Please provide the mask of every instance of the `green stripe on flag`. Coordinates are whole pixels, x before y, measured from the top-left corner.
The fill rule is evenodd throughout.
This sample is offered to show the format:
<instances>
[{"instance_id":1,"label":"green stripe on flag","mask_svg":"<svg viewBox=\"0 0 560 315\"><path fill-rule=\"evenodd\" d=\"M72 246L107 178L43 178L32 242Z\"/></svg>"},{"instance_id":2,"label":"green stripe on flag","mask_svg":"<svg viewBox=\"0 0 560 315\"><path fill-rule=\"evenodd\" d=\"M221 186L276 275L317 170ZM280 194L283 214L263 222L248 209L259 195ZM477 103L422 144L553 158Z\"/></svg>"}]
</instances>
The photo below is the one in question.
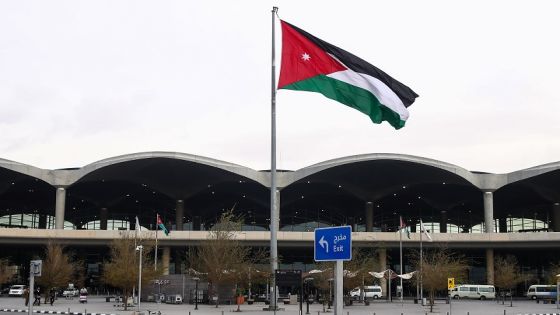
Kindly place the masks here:
<instances>
[{"instance_id":1,"label":"green stripe on flag","mask_svg":"<svg viewBox=\"0 0 560 315\"><path fill-rule=\"evenodd\" d=\"M316 92L322 94L326 97L344 104L357 110L369 116L372 121L377 124L386 121L396 129L404 127L405 123L396 112L391 110L379 102L379 101L370 91L324 75L319 75L314 77L287 85L282 87L282 89Z\"/></svg>"}]
</instances>

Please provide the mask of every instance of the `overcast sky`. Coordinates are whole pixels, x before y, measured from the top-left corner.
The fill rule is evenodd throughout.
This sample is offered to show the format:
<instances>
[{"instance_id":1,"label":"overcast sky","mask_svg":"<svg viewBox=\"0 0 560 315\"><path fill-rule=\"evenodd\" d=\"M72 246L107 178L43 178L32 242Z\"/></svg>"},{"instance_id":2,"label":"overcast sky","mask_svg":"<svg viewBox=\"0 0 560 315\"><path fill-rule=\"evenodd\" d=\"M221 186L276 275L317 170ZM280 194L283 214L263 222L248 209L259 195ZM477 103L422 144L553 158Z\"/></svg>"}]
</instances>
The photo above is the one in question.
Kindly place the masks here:
<instances>
[{"instance_id":1,"label":"overcast sky","mask_svg":"<svg viewBox=\"0 0 560 315\"><path fill-rule=\"evenodd\" d=\"M442 160L472 170L502 173L560 160L560 7L557 1L199 1L31 1L0 0L0 157L44 168L79 167L111 156L146 151L173 151L201 155L260 169L270 168L270 119L271 7L277 4L281 18L372 63L421 95L410 108L410 117L404 129L395 130L388 124L374 125L366 115L315 93L279 90L277 101L278 169L296 169L333 158L364 153L401 153Z\"/></svg>"}]
</instances>

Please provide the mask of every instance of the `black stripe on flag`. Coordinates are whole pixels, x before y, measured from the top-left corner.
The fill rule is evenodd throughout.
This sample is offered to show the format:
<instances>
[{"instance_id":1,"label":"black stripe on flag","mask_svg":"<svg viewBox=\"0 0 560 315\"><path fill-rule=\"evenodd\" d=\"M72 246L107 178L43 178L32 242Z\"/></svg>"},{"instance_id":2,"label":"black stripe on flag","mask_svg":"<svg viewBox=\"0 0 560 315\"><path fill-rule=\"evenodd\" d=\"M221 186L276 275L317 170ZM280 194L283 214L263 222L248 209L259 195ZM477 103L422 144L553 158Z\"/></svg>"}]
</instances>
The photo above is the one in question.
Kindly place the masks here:
<instances>
[{"instance_id":1,"label":"black stripe on flag","mask_svg":"<svg viewBox=\"0 0 560 315\"><path fill-rule=\"evenodd\" d=\"M419 95L407 86L396 80L383 71L364 60L340 48L320 39L297 27L285 21L284 22L326 52L336 57L341 62L350 69L356 72L369 75L378 79L387 85L401 100L406 107L409 107Z\"/></svg>"}]
</instances>

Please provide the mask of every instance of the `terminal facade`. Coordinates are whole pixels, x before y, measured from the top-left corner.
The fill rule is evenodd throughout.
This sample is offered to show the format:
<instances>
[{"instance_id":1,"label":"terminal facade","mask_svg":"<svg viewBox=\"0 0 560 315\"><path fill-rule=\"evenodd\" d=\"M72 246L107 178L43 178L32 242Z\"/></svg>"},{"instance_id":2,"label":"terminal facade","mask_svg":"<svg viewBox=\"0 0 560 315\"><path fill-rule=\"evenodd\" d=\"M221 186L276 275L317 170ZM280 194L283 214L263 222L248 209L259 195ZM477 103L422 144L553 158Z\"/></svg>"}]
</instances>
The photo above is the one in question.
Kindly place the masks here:
<instances>
[{"instance_id":1,"label":"terminal facade","mask_svg":"<svg viewBox=\"0 0 560 315\"><path fill-rule=\"evenodd\" d=\"M504 174L494 174L469 171L459 166L422 157L394 154L366 154L330 160L294 171L282 170L277 175L280 214L278 240L281 268L313 270L313 230L318 227L350 225L353 231L353 246L374 250L381 265L399 271L399 236L396 232L401 215L411 231L411 238L403 237L404 253L419 249L419 222L420 218L430 231L434 242L423 242L425 248L445 246L465 255L470 263L469 283L493 283L494 255L515 254L522 267L522 272L532 276L531 282L522 285L546 283L550 264L560 262L560 161ZM172 232L167 237L159 232L160 261L166 273L172 274L184 272L185 249L205 239L210 228L223 211L231 209L244 217L245 224L238 237L249 246L268 247L270 240L270 173L214 159L181 153L159 152L146 152L108 158L79 168L48 170L0 159L0 255L21 266L20 276L24 275L26 266L33 256L41 253L48 239L58 240L86 260L90 285L95 285L103 261L108 253L108 244L124 230L135 230L137 216L145 236L154 237L157 213ZM405 272L412 271L404 259Z\"/></svg>"}]
</instances>

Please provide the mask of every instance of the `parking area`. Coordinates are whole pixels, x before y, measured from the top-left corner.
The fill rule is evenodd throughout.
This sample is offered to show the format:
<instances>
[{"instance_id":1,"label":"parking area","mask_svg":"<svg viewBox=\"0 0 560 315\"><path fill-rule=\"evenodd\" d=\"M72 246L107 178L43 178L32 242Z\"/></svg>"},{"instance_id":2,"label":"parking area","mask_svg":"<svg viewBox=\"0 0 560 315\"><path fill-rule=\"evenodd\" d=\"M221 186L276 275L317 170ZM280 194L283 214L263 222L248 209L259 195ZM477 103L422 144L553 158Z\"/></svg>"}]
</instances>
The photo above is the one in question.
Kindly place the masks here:
<instances>
[{"instance_id":1,"label":"parking area","mask_svg":"<svg viewBox=\"0 0 560 315\"><path fill-rule=\"evenodd\" d=\"M525 300L513 301L513 308L507 304L503 305L494 301L462 300L454 301L450 305L442 301L435 304L432 314L441 314L482 315L550 314L560 313L556 304L546 304ZM41 304L33 309L48 312L65 312L107 314L124 314L131 315L137 310L136 306L130 308L126 311L120 307L114 307L115 303L106 302L105 296L91 296L86 304L80 304L78 299L57 299L52 307L48 304ZM430 314L429 307L416 304L409 300L401 302L395 300L391 303L384 301L374 301L367 306L359 303L344 307L344 315L421 315ZM186 315L207 314L220 315L237 311L237 305L221 305L217 307L210 305L198 305L198 310L194 310L196 305L186 304L175 305L171 304L141 303L140 311L146 315L159 311L163 315ZM17 310L25 309L23 298L9 297L0 297L0 309ZM263 303L256 303L252 305L241 305L240 310L246 313L268 315L274 312L262 310L267 306ZM319 304L311 304L309 310L310 315L317 315L333 313L332 309L324 308ZM299 305L283 305L278 305L283 309L278 314L292 315L299 314ZM306 303L303 303L303 314L306 314Z\"/></svg>"}]
</instances>

